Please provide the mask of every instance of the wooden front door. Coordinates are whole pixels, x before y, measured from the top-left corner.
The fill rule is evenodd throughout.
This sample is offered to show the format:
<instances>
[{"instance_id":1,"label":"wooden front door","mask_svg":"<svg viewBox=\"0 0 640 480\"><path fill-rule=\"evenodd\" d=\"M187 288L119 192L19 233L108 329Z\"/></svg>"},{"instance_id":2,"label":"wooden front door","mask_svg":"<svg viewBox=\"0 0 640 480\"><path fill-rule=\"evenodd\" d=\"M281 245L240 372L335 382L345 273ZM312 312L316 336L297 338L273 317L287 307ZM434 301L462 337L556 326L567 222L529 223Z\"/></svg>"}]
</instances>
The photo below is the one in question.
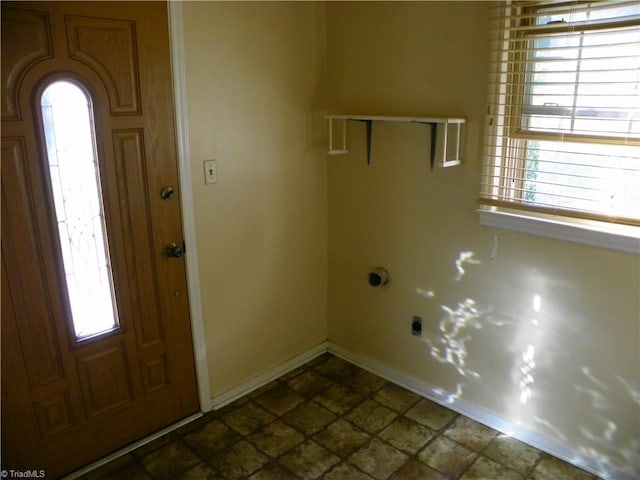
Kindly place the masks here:
<instances>
[{"instance_id":1,"label":"wooden front door","mask_svg":"<svg viewBox=\"0 0 640 480\"><path fill-rule=\"evenodd\" d=\"M168 244L183 245L178 185L168 31L167 4L161 2L2 2L2 340L2 469L46 470L47 478L60 476L199 410L189 316L184 259L177 248L167 253ZM46 121L41 104L44 92L55 82L67 82L86 95L91 123L89 142L95 155L95 177L100 213L86 231L59 233L67 228L57 209L59 187L45 133ZM85 304L94 308L79 315L73 303L86 284L73 291L65 251L94 238L101 227L104 232L103 268L115 324L97 333L79 334L75 323L104 315L104 298L84 295ZM80 172L71 163L66 172Z\"/></svg>"}]
</instances>

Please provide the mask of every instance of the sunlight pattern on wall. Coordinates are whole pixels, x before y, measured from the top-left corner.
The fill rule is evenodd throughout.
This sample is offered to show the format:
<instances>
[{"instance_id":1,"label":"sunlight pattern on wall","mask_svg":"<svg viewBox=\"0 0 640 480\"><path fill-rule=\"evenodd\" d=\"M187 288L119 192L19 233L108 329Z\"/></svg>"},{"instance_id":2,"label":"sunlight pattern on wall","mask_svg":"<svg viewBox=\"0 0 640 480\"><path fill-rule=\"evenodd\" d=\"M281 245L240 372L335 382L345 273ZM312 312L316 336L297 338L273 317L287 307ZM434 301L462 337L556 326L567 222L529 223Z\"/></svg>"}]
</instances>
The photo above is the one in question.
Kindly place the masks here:
<instances>
[{"instance_id":1,"label":"sunlight pattern on wall","mask_svg":"<svg viewBox=\"0 0 640 480\"><path fill-rule=\"evenodd\" d=\"M520 369L522 374L522 378L519 383L520 395L520 401L524 406L530 398L532 394L531 389L531 385L535 382L532 373L535 368L535 347L530 343L522 355L522 365Z\"/></svg>"},{"instance_id":2,"label":"sunlight pattern on wall","mask_svg":"<svg viewBox=\"0 0 640 480\"><path fill-rule=\"evenodd\" d=\"M462 396L463 390L465 383L461 382L457 384L454 392L447 392L442 389L438 388L434 388L433 391L443 400L448 404L452 404Z\"/></svg>"},{"instance_id":3,"label":"sunlight pattern on wall","mask_svg":"<svg viewBox=\"0 0 640 480\"><path fill-rule=\"evenodd\" d=\"M612 463L622 468L630 465L635 475L640 478L640 440L637 436L639 425L630 425L636 432L636 437L632 438L625 442L619 439L621 428L629 425L618 425L612 419L618 406L609 401L610 396L617 398L620 393L629 397L632 402L638 404L638 385L640 379L628 380L616 376L615 381L609 382L603 379L601 375L596 374L590 366L582 366L581 371L583 378L578 377L574 388L582 401L586 401L594 412L578 429L585 441L578 449L601 462L601 468L606 471Z\"/></svg>"},{"instance_id":4,"label":"sunlight pattern on wall","mask_svg":"<svg viewBox=\"0 0 640 480\"><path fill-rule=\"evenodd\" d=\"M536 351L536 345L529 343L522 353L522 362L520 368L521 378L518 384L520 392L520 403L524 405L528 402L532 395L532 385L534 382L534 378L533 373L536 367L535 359ZM538 294L534 294L532 304L532 309L536 315L531 319L531 323L536 330L539 327L540 323L537 316L541 310L542 297Z\"/></svg>"},{"instance_id":5,"label":"sunlight pattern on wall","mask_svg":"<svg viewBox=\"0 0 640 480\"><path fill-rule=\"evenodd\" d=\"M429 299L429 298L433 298L435 295L435 294L432 289L425 290L420 288L416 288L415 290L417 294L421 296L422 297Z\"/></svg>"},{"instance_id":6,"label":"sunlight pattern on wall","mask_svg":"<svg viewBox=\"0 0 640 480\"><path fill-rule=\"evenodd\" d=\"M567 436L554 425L550 422L540 417L534 415L533 420L537 423L543 426L553 433L555 437L564 441L565 443L567 440Z\"/></svg>"},{"instance_id":7,"label":"sunlight pattern on wall","mask_svg":"<svg viewBox=\"0 0 640 480\"><path fill-rule=\"evenodd\" d=\"M467 342L472 339L471 331L483 328L482 322L487 320L486 316L493 308L480 306L471 298L467 297L452 307L441 303L440 307L444 314L438 324L438 334L422 339L427 346L430 356L440 363L453 366L460 376L466 379L480 379L480 374L468 367L468 357ZM475 258L475 253L471 251L462 251L454 262L456 273L453 281L460 282L467 272L466 265L478 265L482 262ZM452 403L462 395L464 381L456 385L454 392L447 392L437 388L435 392L442 396L448 403ZM430 299L436 297L433 289L415 288L416 293L423 298Z\"/></svg>"},{"instance_id":8,"label":"sunlight pattern on wall","mask_svg":"<svg viewBox=\"0 0 640 480\"><path fill-rule=\"evenodd\" d=\"M477 265L481 263L480 261L474 258L475 253L471 251L462 251L459 255L455 262L455 265L457 273L454 279L457 282L461 281L466 272L465 267L464 269L465 264Z\"/></svg>"},{"instance_id":9,"label":"sunlight pattern on wall","mask_svg":"<svg viewBox=\"0 0 640 480\"><path fill-rule=\"evenodd\" d=\"M640 405L640 377L632 380L627 380L617 375L616 378L625 388L633 400L636 404Z\"/></svg>"},{"instance_id":10,"label":"sunlight pattern on wall","mask_svg":"<svg viewBox=\"0 0 640 480\"><path fill-rule=\"evenodd\" d=\"M441 335L435 341L425 339L432 357L441 363L447 363L453 365L461 376L465 377L480 378L478 373L466 367L467 353L466 342L473 337L466 332L470 329L478 329L482 327L479 321L488 311L478 309L473 299L468 298L458 304L455 309L444 305L440 306L447 315L440 321L439 328Z\"/></svg>"},{"instance_id":11,"label":"sunlight pattern on wall","mask_svg":"<svg viewBox=\"0 0 640 480\"><path fill-rule=\"evenodd\" d=\"M442 301L439 288L414 287L415 294L441 312L435 323L428 323L421 333L430 359L455 370L457 380L442 372L448 387L436 387L432 390L442 401L452 404L464 399L471 389L486 390L485 382L491 382L497 396L504 400L510 423L504 426L504 432L531 432L542 433L563 442L573 442L581 437L573 461L579 465L598 465L597 470L603 473L603 478L616 478L615 467L640 478L640 438L631 425L622 422L617 408L625 397L635 405L640 405L640 380L611 375L588 366L577 368L565 360L566 355L575 350L558 343L569 332L580 333L581 319L579 313L574 316L558 300L562 298L563 288L570 294L580 286L556 280L532 265L521 270L517 283L510 285L498 284L500 298L507 299L500 309L489 303L484 305L470 295L479 279L471 273L482 264L475 252L465 249L452 259L454 273L449 281L453 284L442 289L449 295L460 293L459 299ZM576 409L589 412L581 425L567 424L553 409L558 402L571 397L573 392ZM559 375L571 379L564 389L549 391L549 378ZM503 343L504 349L488 352L481 347L486 341ZM493 248L486 256L493 262L497 260L498 240L494 235ZM502 379L496 382L496 366L504 369ZM589 352L589 346L585 343L577 352Z\"/></svg>"}]
</instances>

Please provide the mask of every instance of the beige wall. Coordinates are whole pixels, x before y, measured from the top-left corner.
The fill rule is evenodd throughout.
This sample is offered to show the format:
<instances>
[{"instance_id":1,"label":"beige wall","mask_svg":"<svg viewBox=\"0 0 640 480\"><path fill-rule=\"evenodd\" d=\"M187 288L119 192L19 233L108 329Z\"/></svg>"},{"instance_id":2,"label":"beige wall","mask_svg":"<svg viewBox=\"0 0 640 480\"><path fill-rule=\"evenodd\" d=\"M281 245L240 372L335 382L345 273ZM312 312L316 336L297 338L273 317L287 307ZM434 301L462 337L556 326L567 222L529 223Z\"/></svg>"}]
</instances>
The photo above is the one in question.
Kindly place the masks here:
<instances>
[{"instance_id":1,"label":"beige wall","mask_svg":"<svg viewBox=\"0 0 640 480\"><path fill-rule=\"evenodd\" d=\"M481 148L488 54L489 3L483 2L351 3L329 2L327 9L329 104L331 113L362 113L395 115L462 116L468 119L462 167L430 172L428 168L428 126L376 123L373 128L372 166L366 166L363 124L349 124L351 155L329 158L329 339L356 354L369 358L499 415L591 456L611 459L619 468L632 472L638 465L639 392L638 371L640 264L637 256L479 226L476 212L480 178ZM393 281L383 289L370 288L365 280L369 267L387 266ZM422 339L410 335L411 316L420 314L425 321ZM472 261L462 262L463 276L455 264L465 253ZM540 299L539 313L534 310L534 296ZM528 385L532 397L521 403ZM444 358L457 347L459 354Z\"/></svg>"},{"instance_id":2,"label":"beige wall","mask_svg":"<svg viewBox=\"0 0 640 480\"><path fill-rule=\"evenodd\" d=\"M538 432L576 450L610 460L629 472L638 444L638 360L640 267L638 257L559 241L481 227L476 213L485 95L489 5L485 2L228 3L187 1L183 4L189 127L199 262L208 360L213 396L223 393L328 338L344 348ZM330 112L467 117L462 167L428 171L428 126L375 123L371 166L366 166L363 124L350 123L349 156L325 158L321 117L326 104ZM366 273L375 264L388 267L393 281L385 289L373 289L366 284ZM219 183L205 187L201 179L202 159L217 158ZM409 334L412 315L425 318L422 338ZM523 367L532 376L531 397L523 404ZM447 363L439 360L457 342L460 352ZM539 312L534 311L534 296L541 298Z\"/></svg>"},{"instance_id":3,"label":"beige wall","mask_svg":"<svg viewBox=\"0 0 640 480\"><path fill-rule=\"evenodd\" d=\"M189 133L201 291L211 389L214 396L243 383L326 339L327 217L325 146L321 144L323 124L318 119L325 102L324 69L325 28L324 5L309 3L249 3L187 2L183 3ZM204 186L202 160L217 159L219 183Z\"/></svg>"}]
</instances>

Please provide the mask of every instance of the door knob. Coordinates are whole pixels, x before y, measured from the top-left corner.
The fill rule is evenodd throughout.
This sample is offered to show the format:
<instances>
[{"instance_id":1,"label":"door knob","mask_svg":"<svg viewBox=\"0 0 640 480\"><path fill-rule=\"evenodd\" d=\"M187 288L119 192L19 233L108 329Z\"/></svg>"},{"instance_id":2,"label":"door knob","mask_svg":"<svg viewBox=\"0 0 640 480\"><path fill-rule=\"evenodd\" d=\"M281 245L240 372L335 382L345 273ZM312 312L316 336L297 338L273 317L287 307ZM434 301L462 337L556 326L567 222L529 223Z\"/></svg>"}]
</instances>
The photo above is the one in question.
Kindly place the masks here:
<instances>
[{"instance_id":1,"label":"door knob","mask_svg":"<svg viewBox=\"0 0 640 480\"><path fill-rule=\"evenodd\" d=\"M182 257L184 254L184 250L183 246L179 245L174 242L173 242L165 248L165 253L167 257L171 257L176 258Z\"/></svg>"}]
</instances>

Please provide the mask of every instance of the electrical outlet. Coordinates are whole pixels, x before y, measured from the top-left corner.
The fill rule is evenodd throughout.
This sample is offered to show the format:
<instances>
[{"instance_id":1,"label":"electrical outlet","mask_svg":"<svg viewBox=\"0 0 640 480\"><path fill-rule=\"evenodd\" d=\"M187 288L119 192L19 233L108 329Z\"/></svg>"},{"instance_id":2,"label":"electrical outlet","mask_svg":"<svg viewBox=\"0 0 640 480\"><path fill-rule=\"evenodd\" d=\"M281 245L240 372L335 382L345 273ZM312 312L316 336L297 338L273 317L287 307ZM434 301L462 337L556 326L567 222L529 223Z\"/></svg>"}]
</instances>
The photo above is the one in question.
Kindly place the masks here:
<instances>
[{"instance_id":1,"label":"electrical outlet","mask_svg":"<svg viewBox=\"0 0 640 480\"><path fill-rule=\"evenodd\" d=\"M205 184L212 184L217 183L217 170L216 159L212 160L207 160L203 162L204 168L204 174Z\"/></svg>"}]
</instances>

